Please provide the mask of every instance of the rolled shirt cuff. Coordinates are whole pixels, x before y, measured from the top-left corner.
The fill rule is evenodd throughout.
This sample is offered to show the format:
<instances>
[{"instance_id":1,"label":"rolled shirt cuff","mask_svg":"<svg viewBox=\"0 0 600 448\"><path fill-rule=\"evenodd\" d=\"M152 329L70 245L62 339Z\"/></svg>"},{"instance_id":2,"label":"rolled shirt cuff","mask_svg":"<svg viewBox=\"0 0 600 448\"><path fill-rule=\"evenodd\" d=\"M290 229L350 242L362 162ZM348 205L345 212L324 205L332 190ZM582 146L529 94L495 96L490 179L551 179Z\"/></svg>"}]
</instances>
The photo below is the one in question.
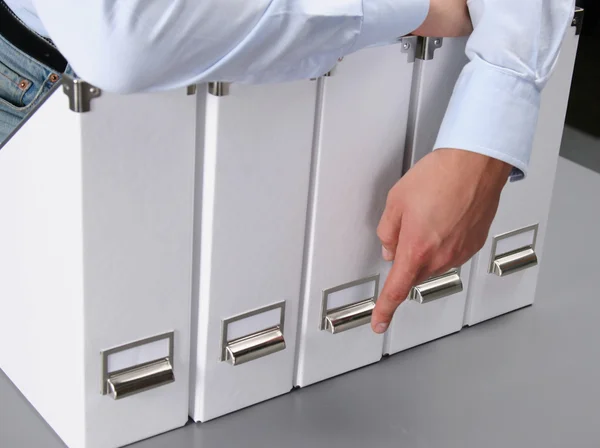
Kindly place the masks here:
<instances>
[{"instance_id":1,"label":"rolled shirt cuff","mask_svg":"<svg viewBox=\"0 0 600 448\"><path fill-rule=\"evenodd\" d=\"M510 180L517 180L526 176L539 114L541 93L535 84L505 70L491 65L480 59L476 58L465 67L458 80L437 138L434 148L455 148L479 153L506 162L514 167Z\"/></svg>"}]
</instances>

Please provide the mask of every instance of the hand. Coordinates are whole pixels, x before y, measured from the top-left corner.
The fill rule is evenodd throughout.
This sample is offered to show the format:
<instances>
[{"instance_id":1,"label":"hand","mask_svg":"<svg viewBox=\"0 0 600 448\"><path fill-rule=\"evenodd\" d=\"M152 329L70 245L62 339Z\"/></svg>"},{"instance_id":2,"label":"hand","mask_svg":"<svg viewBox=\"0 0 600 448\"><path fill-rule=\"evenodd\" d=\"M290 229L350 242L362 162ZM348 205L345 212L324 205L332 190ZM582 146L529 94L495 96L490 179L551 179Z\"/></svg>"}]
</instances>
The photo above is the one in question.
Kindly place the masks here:
<instances>
[{"instance_id":1,"label":"hand","mask_svg":"<svg viewBox=\"0 0 600 448\"><path fill-rule=\"evenodd\" d=\"M512 168L503 162L477 153L453 149L440 149L429 154L415 165L389 192L385 209L378 228L378 235L382 243L383 258L394 262L372 316L372 328L378 334L386 331L396 309L407 297L412 287L435 275L439 275L466 262L483 247L493 219L497 211L501 193Z\"/></svg>"},{"instance_id":2,"label":"hand","mask_svg":"<svg viewBox=\"0 0 600 448\"><path fill-rule=\"evenodd\" d=\"M456 37L469 35L473 29L472 24L466 2L466 0L431 0L429 12L423 24L411 34L421 36L444 37Z\"/></svg>"}]
</instances>

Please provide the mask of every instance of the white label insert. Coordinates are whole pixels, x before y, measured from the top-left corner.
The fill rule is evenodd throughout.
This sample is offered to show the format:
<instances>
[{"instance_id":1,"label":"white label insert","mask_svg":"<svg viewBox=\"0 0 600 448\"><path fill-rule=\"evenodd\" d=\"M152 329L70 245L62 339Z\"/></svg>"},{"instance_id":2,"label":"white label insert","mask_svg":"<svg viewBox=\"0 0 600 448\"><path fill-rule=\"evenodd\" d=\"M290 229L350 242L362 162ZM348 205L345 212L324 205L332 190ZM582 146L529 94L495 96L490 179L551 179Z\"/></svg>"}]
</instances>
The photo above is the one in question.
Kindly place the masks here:
<instances>
[{"instance_id":1,"label":"white label insert","mask_svg":"<svg viewBox=\"0 0 600 448\"><path fill-rule=\"evenodd\" d=\"M281 308L275 309L251 316L228 324L227 337L227 342L243 337L251 335L263 330L280 325L282 318L282 310Z\"/></svg>"},{"instance_id":2,"label":"white label insert","mask_svg":"<svg viewBox=\"0 0 600 448\"><path fill-rule=\"evenodd\" d=\"M327 310L338 308L360 302L375 297L377 286L377 280L373 280L368 282L363 283L334 292L328 294L327 299Z\"/></svg>"},{"instance_id":3,"label":"white label insert","mask_svg":"<svg viewBox=\"0 0 600 448\"><path fill-rule=\"evenodd\" d=\"M108 356L108 373L111 373L146 363L152 361L169 357L169 339L163 339L154 342L115 353Z\"/></svg>"},{"instance_id":4,"label":"white label insert","mask_svg":"<svg viewBox=\"0 0 600 448\"><path fill-rule=\"evenodd\" d=\"M532 228L532 229L526 231L509 237L498 239L494 256L496 257L528 246L533 246L536 238L536 229Z\"/></svg>"}]
</instances>

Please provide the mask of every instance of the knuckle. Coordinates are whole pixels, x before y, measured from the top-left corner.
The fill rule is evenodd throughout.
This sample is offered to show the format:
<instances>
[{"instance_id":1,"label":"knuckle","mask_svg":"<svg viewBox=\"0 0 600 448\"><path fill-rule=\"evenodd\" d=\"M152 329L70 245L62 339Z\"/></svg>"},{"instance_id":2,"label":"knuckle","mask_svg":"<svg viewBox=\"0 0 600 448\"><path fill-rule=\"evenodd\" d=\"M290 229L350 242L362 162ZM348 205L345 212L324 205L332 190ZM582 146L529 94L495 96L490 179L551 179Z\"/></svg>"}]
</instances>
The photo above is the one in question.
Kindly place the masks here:
<instances>
[{"instance_id":1,"label":"knuckle","mask_svg":"<svg viewBox=\"0 0 600 448\"><path fill-rule=\"evenodd\" d=\"M384 212L384 216L389 220L395 219L399 216L401 209L397 199L395 199L393 195L388 195L385 206Z\"/></svg>"},{"instance_id":2,"label":"knuckle","mask_svg":"<svg viewBox=\"0 0 600 448\"><path fill-rule=\"evenodd\" d=\"M382 244L387 248L389 248L395 244L395 239L393 234L388 228L384 226L380 226L377 230L377 235Z\"/></svg>"},{"instance_id":3,"label":"knuckle","mask_svg":"<svg viewBox=\"0 0 600 448\"><path fill-rule=\"evenodd\" d=\"M440 275L452 268L460 265L465 253L464 249L462 247L454 246L453 247L445 248L441 251L438 251L433 260L429 264L433 272Z\"/></svg>"},{"instance_id":4,"label":"knuckle","mask_svg":"<svg viewBox=\"0 0 600 448\"><path fill-rule=\"evenodd\" d=\"M387 204L392 203L395 201L395 197L397 196L397 190L396 186L393 186L388 192L386 196L386 202Z\"/></svg>"},{"instance_id":5,"label":"knuckle","mask_svg":"<svg viewBox=\"0 0 600 448\"><path fill-rule=\"evenodd\" d=\"M394 211L401 207L402 199L402 194L397 185L389 191L386 197L386 208L390 208Z\"/></svg>"},{"instance_id":6,"label":"knuckle","mask_svg":"<svg viewBox=\"0 0 600 448\"><path fill-rule=\"evenodd\" d=\"M382 219L379 223L377 227L376 232L378 237L383 240L384 239L389 235L389 225L386 221Z\"/></svg>"},{"instance_id":7,"label":"knuckle","mask_svg":"<svg viewBox=\"0 0 600 448\"><path fill-rule=\"evenodd\" d=\"M425 252L414 252L413 254L412 252L410 259L413 264L416 265L420 266L426 264L427 261L429 257L428 256Z\"/></svg>"},{"instance_id":8,"label":"knuckle","mask_svg":"<svg viewBox=\"0 0 600 448\"><path fill-rule=\"evenodd\" d=\"M411 262L420 265L424 264L430 260L435 250L433 244L424 242L422 243L416 243L411 245L410 249L409 258Z\"/></svg>"}]
</instances>

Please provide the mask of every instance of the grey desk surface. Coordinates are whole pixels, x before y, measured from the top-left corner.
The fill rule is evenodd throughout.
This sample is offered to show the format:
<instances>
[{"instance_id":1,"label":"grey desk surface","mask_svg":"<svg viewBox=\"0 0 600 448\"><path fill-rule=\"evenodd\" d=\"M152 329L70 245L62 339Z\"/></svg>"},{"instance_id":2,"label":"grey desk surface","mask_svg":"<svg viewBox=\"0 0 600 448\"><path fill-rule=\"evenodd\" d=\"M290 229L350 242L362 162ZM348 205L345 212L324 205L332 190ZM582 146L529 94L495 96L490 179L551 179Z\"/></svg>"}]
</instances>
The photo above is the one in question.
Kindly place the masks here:
<instances>
[{"instance_id":1,"label":"grey desk surface","mask_svg":"<svg viewBox=\"0 0 600 448\"><path fill-rule=\"evenodd\" d=\"M192 425L134 445L138 448L212 448L233 447L256 448L279 447L291 448L320 447L336 448L437 447L449 448L600 447L600 298L597 286L600 270L600 236L597 231L600 220L600 175L563 159L560 164L536 306L464 330L460 333L389 358L380 363L290 394L205 424ZM5 448L26 447L63 448L63 444L0 371L0 446Z\"/></svg>"}]
</instances>

